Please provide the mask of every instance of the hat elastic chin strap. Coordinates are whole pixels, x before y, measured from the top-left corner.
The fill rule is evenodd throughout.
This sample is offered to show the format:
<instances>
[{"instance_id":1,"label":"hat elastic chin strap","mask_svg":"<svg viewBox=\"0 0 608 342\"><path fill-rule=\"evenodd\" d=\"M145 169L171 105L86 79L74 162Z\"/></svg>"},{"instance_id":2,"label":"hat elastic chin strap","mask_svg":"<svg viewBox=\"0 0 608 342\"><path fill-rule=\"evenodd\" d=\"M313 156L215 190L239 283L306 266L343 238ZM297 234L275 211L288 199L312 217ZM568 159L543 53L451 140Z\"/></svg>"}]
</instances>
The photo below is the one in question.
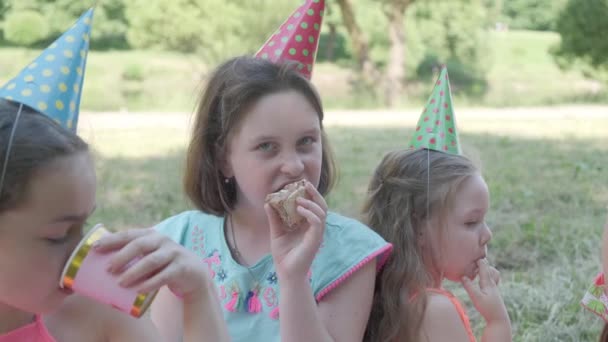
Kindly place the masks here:
<instances>
[{"instance_id":1,"label":"hat elastic chin strap","mask_svg":"<svg viewBox=\"0 0 608 342\"><path fill-rule=\"evenodd\" d=\"M3 164L2 171L0 178L0 196L2 195L3 187L8 164L9 157L11 150L14 137L19 119L21 115L23 106L21 102L10 134Z\"/></svg>"}]
</instances>

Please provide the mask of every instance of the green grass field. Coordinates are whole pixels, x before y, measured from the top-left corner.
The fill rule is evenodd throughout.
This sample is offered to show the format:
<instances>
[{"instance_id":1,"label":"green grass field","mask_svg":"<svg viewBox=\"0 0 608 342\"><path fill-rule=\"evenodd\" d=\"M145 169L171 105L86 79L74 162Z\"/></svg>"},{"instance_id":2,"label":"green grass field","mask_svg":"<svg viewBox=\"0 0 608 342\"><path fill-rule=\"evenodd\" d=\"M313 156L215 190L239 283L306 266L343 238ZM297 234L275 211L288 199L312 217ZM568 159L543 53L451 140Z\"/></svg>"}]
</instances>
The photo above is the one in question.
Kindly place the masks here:
<instances>
[{"instance_id":1,"label":"green grass field","mask_svg":"<svg viewBox=\"0 0 608 342\"><path fill-rule=\"evenodd\" d=\"M142 51L92 51L89 56L82 106L86 110L103 111L126 110L131 111L191 111L207 70L200 58L194 55L183 55L164 52ZM586 79L577 71L562 71L557 67L548 51L551 46L559 41L557 33L545 32L511 31L507 32L491 32L489 36L491 52L487 58L492 64L487 76L488 90L482 98L465 98L463 94L455 93L455 97L463 104L478 106L512 106L591 102L608 102L608 91L600 83ZM360 91L352 84L353 71L332 64L320 63L316 66L313 81L318 88L327 108L372 108L382 104L381 100ZM16 48L0 48L0 85L4 83L40 52ZM405 106L419 107L422 101L426 100L428 84L411 84Z\"/></svg>"},{"instance_id":2,"label":"green grass field","mask_svg":"<svg viewBox=\"0 0 608 342\"><path fill-rule=\"evenodd\" d=\"M582 310L578 302L599 267L599 241L608 201L608 107L589 107L580 106L524 109L463 109L456 114L461 131L461 139L468 153L481 161L493 198L488 220L495 234L490 249L490 258L502 272L502 289L512 319L516 341L595 341L601 328L600 320ZM134 111L160 112L192 110L206 68L199 58L162 52L138 51L103 52L93 51L89 59L82 105L85 110L116 112L87 114L80 120L80 134L95 147L98 176L98 209L90 223L104 222L107 226L118 229L135 226L148 226L189 207L181 192L181 177L185 145L188 137L188 117L177 114L130 114ZM492 66L487 76L489 84L488 93L479 102L455 96L456 109L465 104L473 106L519 106L608 101L606 87L585 78L575 71L560 71L547 51L560 38L554 33L512 31L505 33L491 33ZM328 199L332 209L356 217L364 197L369 176L385 151L405 146L420 112L416 110L400 112L332 112L327 115L327 127L339 164L341 180ZM373 106L374 102L352 92L351 71L328 63L316 66L314 80L328 108L356 108ZM24 49L0 48L0 85L39 53ZM471 317L478 332L482 325L480 318L470 309ZM421 97L414 93L408 106L418 108ZM427 93L431 85L421 85L415 88ZM462 290L455 290L458 296L467 298Z\"/></svg>"},{"instance_id":3,"label":"green grass field","mask_svg":"<svg viewBox=\"0 0 608 342\"><path fill-rule=\"evenodd\" d=\"M490 259L502 272L501 286L512 321L516 341L595 341L601 328L600 320L580 308L578 301L599 268L600 238L608 201L608 115L608 107L557 107L520 110L460 109L457 115L461 138L467 154L482 161L483 172L490 187L492 202L488 220L495 234L490 247ZM90 223L103 222L110 227L119 229L132 226L147 226L189 207L182 194L180 184L189 117L184 115L117 114L83 115L80 132L96 149L98 177L98 209ZM326 119L327 129L338 159L341 179L327 201L334 210L356 217L364 197L369 176L385 151L405 147L418 116L418 111L398 112L329 112ZM472 309L463 290L456 289L455 293L469 305L469 313L478 332L483 325L482 320Z\"/></svg>"}]
</instances>

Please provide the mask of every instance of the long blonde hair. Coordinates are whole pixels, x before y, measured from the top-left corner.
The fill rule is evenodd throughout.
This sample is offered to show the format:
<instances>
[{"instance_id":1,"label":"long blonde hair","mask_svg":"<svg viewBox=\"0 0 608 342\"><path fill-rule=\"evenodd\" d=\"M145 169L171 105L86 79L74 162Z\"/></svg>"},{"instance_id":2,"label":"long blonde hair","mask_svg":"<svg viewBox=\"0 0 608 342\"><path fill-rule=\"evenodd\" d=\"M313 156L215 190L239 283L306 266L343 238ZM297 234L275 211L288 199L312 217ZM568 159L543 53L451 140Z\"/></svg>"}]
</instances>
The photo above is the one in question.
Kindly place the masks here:
<instances>
[{"instance_id":1,"label":"long blonde hair","mask_svg":"<svg viewBox=\"0 0 608 342\"><path fill-rule=\"evenodd\" d=\"M365 336L365 341L419 341L421 323L426 307L426 298L424 289L432 285L432 275L424 261L421 247L419 241L429 219L434 217L439 219L440 225L453 201L453 194L461 182L478 171L471 161L465 157L424 149L412 151L395 151L387 153L375 171L370 182L363 210L365 223L393 245L393 252L377 279L373 305Z\"/></svg>"}]
</instances>

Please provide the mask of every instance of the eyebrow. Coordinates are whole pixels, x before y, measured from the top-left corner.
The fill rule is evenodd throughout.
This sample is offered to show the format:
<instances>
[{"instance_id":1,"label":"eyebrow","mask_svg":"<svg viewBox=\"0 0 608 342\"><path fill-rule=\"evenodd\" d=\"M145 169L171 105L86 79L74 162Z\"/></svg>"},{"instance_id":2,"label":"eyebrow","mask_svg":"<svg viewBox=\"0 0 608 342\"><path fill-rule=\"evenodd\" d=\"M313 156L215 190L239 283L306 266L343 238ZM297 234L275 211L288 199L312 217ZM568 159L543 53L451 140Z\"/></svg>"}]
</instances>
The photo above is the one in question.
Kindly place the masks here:
<instances>
[{"instance_id":1,"label":"eyebrow","mask_svg":"<svg viewBox=\"0 0 608 342\"><path fill-rule=\"evenodd\" d=\"M483 214L484 212L484 210L480 208L474 208L476 209L472 209L465 211L465 215L469 216L470 215L474 215Z\"/></svg>"},{"instance_id":2,"label":"eyebrow","mask_svg":"<svg viewBox=\"0 0 608 342\"><path fill-rule=\"evenodd\" d=\"M261 135L256 137L251 141L257 142L277 139L277 136L269 135ZM319 134L321 130L317 127L298 133L298 136Z\"/></svg>"},{"instance_id":3,"label":"eyebrow","mask_svg":"<svg viewBox=\"0 0 608 342\"><path fill-rule=\"evenodd\" d=\"M82 215L67 215L59 217L53 220L52 219L52 223L74 222L78 222L85 221L96 209L96 204L92 209L90 213Z\"/></svg>"}]
</instances>

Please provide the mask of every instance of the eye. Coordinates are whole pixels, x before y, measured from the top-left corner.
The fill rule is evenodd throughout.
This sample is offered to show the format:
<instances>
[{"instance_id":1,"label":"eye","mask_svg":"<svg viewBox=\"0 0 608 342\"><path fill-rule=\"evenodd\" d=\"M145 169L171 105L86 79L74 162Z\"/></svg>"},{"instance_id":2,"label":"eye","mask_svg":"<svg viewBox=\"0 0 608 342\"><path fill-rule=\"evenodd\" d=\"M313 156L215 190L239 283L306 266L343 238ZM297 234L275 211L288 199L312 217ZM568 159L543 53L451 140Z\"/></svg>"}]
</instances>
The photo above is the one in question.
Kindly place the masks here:
<instances>
[{"instance_id":1,"label":"eye","mask_svg":"<svg viewBox=\"0 0 608 342\"><path fill-rule=\"evenodd\" d=\"M308 136L303 138L298 141L298 145L303 146L311 145L312 143L316 142L316 139L312 137Z\"/></svg>"},{"instance_id":2,"label":"eye","mask_svg":"<svg viewBox=\"0 0 608 342\"><path fill-rule=\"evenodd\" d=\"M80 224L76 224L72 226L66 231L65 235L58 237L50 237L44 238L47 242L53 245L60 245L64 244L68 242L74 238L79 238L83 235L83 227L89 224L85 222Z\"/></svg>"},{"instance_id":3,"label":"eye","mask_svg":"<svg viewBox=\"0 0 608 342\"><path fill-rule=\"evenodd\" d=\"M263 142L256 147L256 149L265 152L270 152L274 150L275 150L275 144L270 142Z\"/></svg>"},{"instance_id":4,"label":"eye","mask_svg":"<svg viewBox=\"0 0 608 342\"><path fill-rule=\"evenodd\" d=\"M52 238L45 238L46 241L53 245L60 245L68 242L70 238L70 236L71 235L67 234L66 235L62 237Z\"/></svg>"}]
</instances>

